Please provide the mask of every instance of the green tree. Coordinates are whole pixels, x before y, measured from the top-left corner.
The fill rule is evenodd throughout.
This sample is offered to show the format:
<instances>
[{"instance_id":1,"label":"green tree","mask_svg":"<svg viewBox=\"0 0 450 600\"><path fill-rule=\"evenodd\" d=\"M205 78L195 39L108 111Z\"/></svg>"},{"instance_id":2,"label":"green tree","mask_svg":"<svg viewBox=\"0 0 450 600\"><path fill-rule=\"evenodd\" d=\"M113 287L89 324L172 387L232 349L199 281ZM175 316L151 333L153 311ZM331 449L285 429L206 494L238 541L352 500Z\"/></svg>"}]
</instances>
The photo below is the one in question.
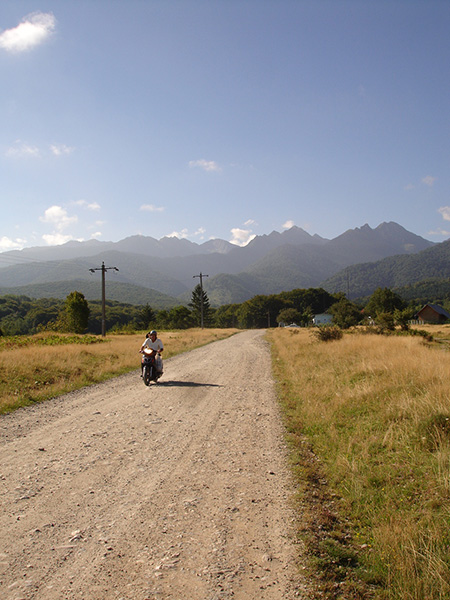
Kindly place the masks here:
<instances>
[{"instance_id":1,"label":"green tree","mask_svg":"<svg viewBox=\"0 0 450 600\"><path fill-rule=\"evenodd\" d=\"M327 292L322 288L309 288L307 289L296 289L286 292L282 292L277 296L284 301L286 308L296 308L300 313L309 312L313 314L324 313L336 301L335 297Z\"/></svg>"},{"instance_id":2,"label":"green tree","mask_svg":"<svg viewBox=\"0 0 450 600\"><path fill-rule=\"evenodd\" d=\"M275 325L277 316L283 308L286 308L286 303L277 295L255 295L252 299L248 300L242 304L238 312L239 318L239 326L245 328L264 328Z\"/></svg>"},{"instance_id":3,"label":"green tree","mask_svg":"<svg viewBox=\"0 0 450 600\"><path fill-rule=\"evenodd\" d=\"M377 314L376 320L375 324L379 333L383 333L387 331L393 331L395 328L395 323L393 314L389 312L382 312Z\"/></svg>"},{"instance_id":4,"label":"green tree","mask_svg":"<svg viewBox=\"0 0 450 600\"><path fill-rule=\"evenodd\" d=\"M77 291L73 291L67 296L64 307L63 321L65 329L72 332L81 334L87 329L90 311L88 304L83 294Z\"/></svg>"},{"instance_id":5,"label":"green tree","mask_svg":"<svg viewBox=\"0 0 450 600\"><path fill-rule=\"evenodd\" d=\"M171 309L168 314L168 326L173 329L187 329L193 326L192 312L185 306L179 306Z\"/></svg>"},{"instance_id":6,"label":"green tree","mask_svg":"<svg viewBox=\"0 0 450 600\"><path fill-rule=\"evenodd\" d=\"M214 325L219 328L238 328L238 317L237 313L241 304L226 304L228 305L223 305L217 308L214 313Z\"/></svg>"},{"instance_id":7,"label":"green tree","mask_svg":"<svg viewBox=\"0 0 450 600\"><path fill-rule=\"evenodd\" d=\"M190 305L191 309L192 317L195 324L199 326L210 325L212 318L212 311L207 294L199 283L194 289L192 293Z\"/></svg>"},{"instance_id":8,"label":"green tree","mask_svg":"<svg viewBox=\"0 0 450 600\"><path fill-rule=\"evenodd\" d=\"M406 331L409 330L409 322L413 317L415 312L415 308L409 307L402 310L396 309L394 312L394 320L395 324L400 326L402 330Z\"/></svg>"},{"instance_id":9,"label":"green tree","mask_svg":"<svg viewBox=\"0 0 450 600\"><path fill-rule=\"evenodd\" d=\"M302 321L302 315L299 311L294 308L286 308L281 310L276 319L277 323L280 324L280 323L289 324L293 323L300 324Z\"/></svg>"},{"instance_id":10,"label":"green tree","mask_svg":"<svg viewBox=\"0 0 450 600\"><path fill-rule=\"evenodd\" d=\"M329 308L329 313L332 315L334 324L343 329L347 329L358 324L361 320L361 312L355 304L344 297L341 297L338 301Z\"/></svg>"},{"instance_id":11,"label":"green tree","mask_svg":"<svg viewBox=\"0 0 450 600\"><path fill-rule=\"evenodd\" d=\"M162 309L157 312L156 317L156 321L157 329L161 329L168 328L170 327L169 322L170 320L169 315L169 311L165 309Z\"/></svg>"},{"instance_id":12,"label":"green tree","mask_svg":"<svg viewBox=\"0 0 450 600\"><path fill-rule=\"evenodd\" d=\"M366 316L370 316L375 319L378 314L385 313L393 314L397 309L402 311L405 307L405 303L400 296L388 288L383 288L379 287L374 292L370 298L364 310Z\"/></svg>"},{"instance_id":13,"label":"green tree","mask_svg":"<svg viewBox=\"0 0 450 600\"><path fill-rule=\"evenodd\" d=\"M155 313L148 303L142 308L139 314L137 322L139 328L144 329L149 329L151 324L152 324L156 321L156 317Z\"/></svg>"}]
</instances>

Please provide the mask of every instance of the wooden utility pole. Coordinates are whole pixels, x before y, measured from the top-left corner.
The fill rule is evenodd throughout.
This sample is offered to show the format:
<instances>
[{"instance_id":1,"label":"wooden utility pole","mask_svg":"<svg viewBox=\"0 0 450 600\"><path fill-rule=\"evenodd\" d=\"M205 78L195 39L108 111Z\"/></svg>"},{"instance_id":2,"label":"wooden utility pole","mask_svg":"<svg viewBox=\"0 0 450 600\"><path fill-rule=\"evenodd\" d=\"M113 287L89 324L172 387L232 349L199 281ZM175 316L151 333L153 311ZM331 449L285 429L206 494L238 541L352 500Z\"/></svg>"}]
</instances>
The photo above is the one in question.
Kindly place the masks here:
<instances>
[{"instance_id":1,"label":"wooden utility pole","mask_svg":"<svg viewBox=\"0 0 450 600\"><path fill-rule=\"evenodd\" d=\"M205 275L200 272L199 276L198 274L192 277L195 278L199 277L200 279L201 299L201 327L203 330L204 326L204 315L203 296L203 277L208 277L208 275Z\"/></svg>"},{"instance_id":2,"label":"wooden utility pole","mask_svg":"<svg viewBox=\"0 0 450 600\"><path fill-rule=\"evenodd\" d=\"M105 337L106 335L106 317L105 294L105 275L107 270L112 270L119 271L118 267L106 267L103 261L102 266L97 268L93 268L89 269L90 272L95 273L95 271L101 270L102 274L102 336Z\"/></svg>"}]
</instances>

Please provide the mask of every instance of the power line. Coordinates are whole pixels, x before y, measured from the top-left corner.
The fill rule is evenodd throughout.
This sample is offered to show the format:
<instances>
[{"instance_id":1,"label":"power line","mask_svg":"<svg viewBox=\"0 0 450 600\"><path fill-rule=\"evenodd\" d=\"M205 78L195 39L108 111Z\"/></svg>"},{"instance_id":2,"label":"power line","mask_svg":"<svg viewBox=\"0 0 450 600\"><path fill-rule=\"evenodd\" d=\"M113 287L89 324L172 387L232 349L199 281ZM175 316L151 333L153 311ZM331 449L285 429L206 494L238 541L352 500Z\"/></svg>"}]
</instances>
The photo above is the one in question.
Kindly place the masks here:
<instances>
[{"instance_id":1,"label":"power line","mask_svg":"<svg viewBox=\"0 0 450 600\"><path fill-rule=\"evenodd\" d=\"M102 266L97 268L90 268L89 271L93 273L99 270L102 272L102 336L105 337L106 333L106 315L105 292L105 277L106 271L111 270L119 271L118 267L106 267L103 261Z\"/></svg>"}]
</instances>

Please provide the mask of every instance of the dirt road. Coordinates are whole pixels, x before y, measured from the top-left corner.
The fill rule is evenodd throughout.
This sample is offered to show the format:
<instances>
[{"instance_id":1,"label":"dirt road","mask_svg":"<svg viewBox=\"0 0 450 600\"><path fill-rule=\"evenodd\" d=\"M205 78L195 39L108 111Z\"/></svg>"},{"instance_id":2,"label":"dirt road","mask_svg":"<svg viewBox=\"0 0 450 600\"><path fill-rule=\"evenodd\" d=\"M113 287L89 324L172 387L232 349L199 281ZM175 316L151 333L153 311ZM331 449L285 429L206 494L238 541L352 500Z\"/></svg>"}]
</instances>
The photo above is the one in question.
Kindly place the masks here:
<instances>
[{"instance_id":1,"label":"dirt road","mask_svg":"<svg viewBox=\"0 0 450 600\"><path fill-rule=\"evenodd\" d=\"M295 560L300 548L295 544L290 500L293 490L288 470L283 434L270 373L269 351L260 331L249 331L165 361L165 373L159 383L146 388L136 372L0 418L0 597L4 600L121 600L170 599L203 600L284 600L309 597Z\"/></svg>"}]
</instances>

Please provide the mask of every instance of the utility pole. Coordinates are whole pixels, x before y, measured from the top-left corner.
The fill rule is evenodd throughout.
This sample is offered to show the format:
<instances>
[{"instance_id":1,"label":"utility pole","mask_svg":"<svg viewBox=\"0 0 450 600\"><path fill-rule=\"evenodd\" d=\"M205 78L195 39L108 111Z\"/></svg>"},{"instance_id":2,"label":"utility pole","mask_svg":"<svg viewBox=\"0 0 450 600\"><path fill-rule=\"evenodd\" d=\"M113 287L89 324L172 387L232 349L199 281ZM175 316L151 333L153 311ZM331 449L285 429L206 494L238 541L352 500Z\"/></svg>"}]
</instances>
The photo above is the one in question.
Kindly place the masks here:
<instances>
[{"instance_id":1,"label":"utility pole","mask_svg":"<svg viewBox=\"0 0 450 600\"><path fill-rule=\"evenodd\" d=\"M118 267L106 267L103 261L102 266L97 268L90 268L89 271L93 273L99 270L102 272L102 336L105 337L106 335L106 318L105 295L105 274L107 270L112 270L119 271Z\"/></svg>"},{"instance_id":2,"label":"utility pole","mask_svg":"<svg viewBox=\"0 0 450 600\"><path fill-rule=\"evenodd\" d=\"M201 327L203 330L204 326L204 315L203 296L203 277L208 277L208 275L205 275L200 272L199 276L198 274L192 277L195 278L199 277L200 279L201 299Z\"/></svg>"}]
</instances>

